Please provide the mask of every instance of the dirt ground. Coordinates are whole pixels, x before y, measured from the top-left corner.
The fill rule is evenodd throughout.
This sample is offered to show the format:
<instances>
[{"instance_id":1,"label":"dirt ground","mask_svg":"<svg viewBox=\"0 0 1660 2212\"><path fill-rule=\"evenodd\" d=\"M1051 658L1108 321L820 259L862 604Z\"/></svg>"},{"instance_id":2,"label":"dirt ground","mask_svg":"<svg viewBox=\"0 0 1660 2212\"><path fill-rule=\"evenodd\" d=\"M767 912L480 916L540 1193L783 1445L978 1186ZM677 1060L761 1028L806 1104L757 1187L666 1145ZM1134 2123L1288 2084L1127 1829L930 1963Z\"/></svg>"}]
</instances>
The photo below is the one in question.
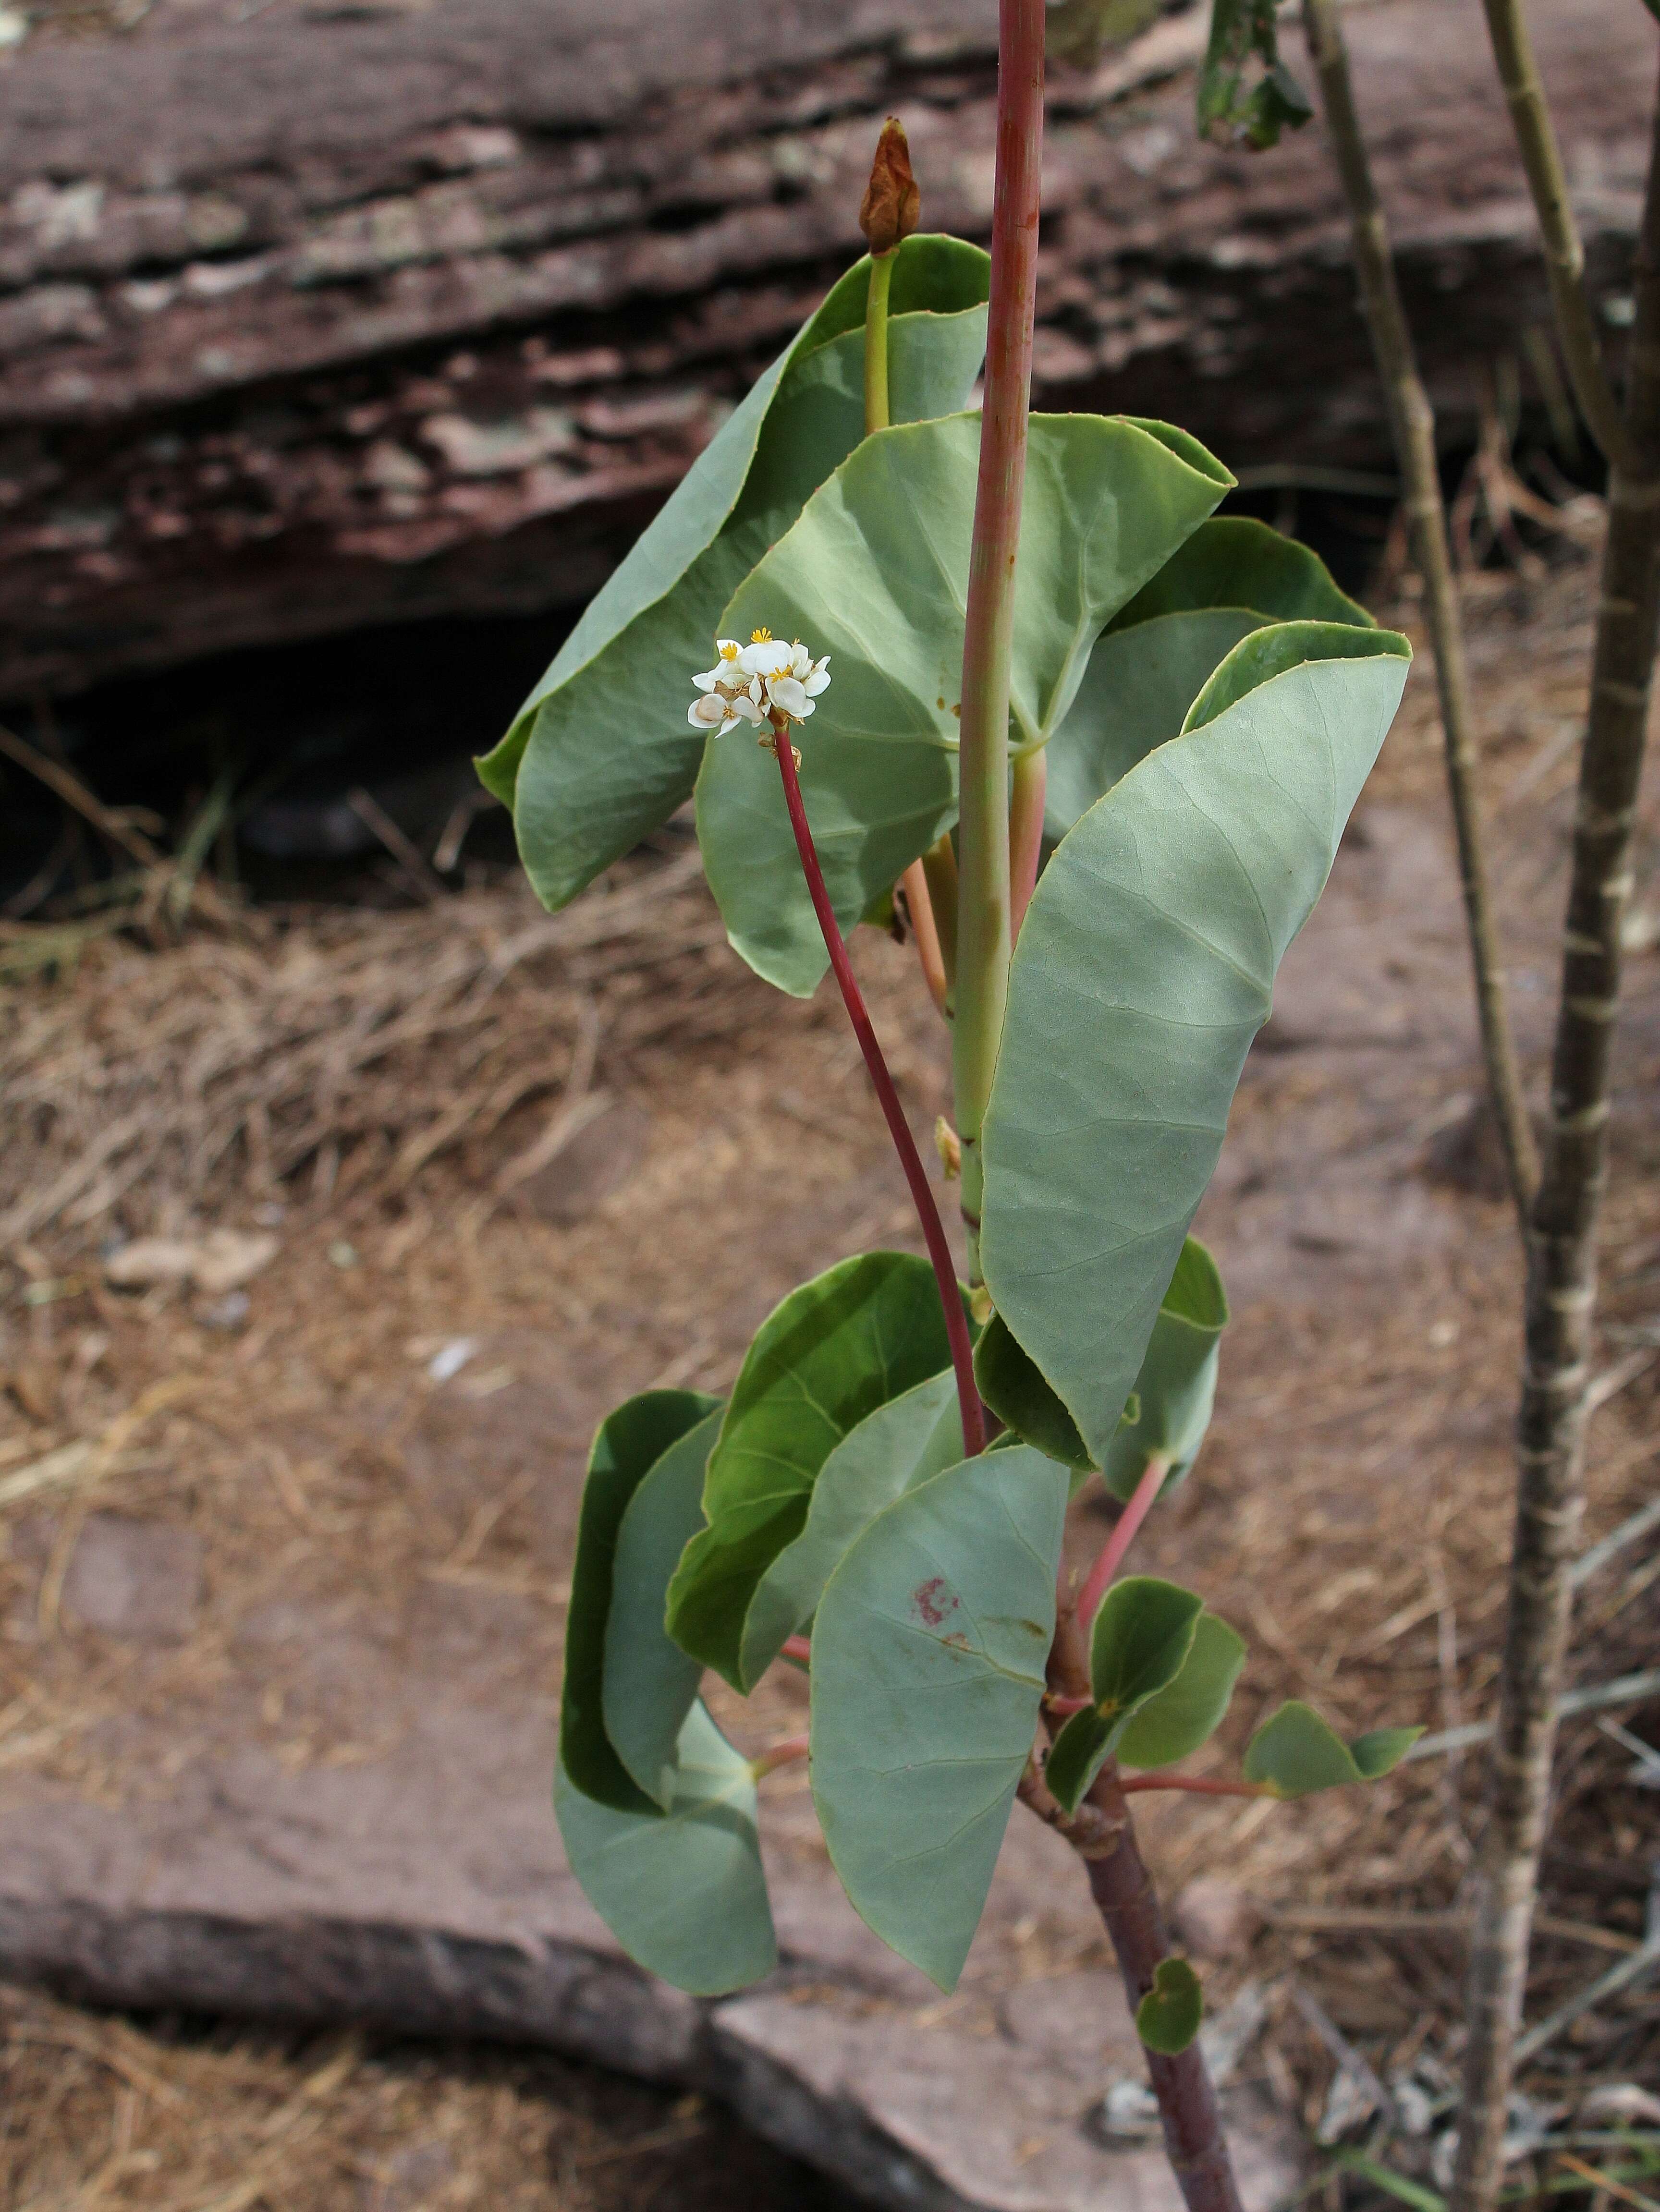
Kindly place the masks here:
<instances>
[{"instance_id":1,"label":"dirt ground","mask_svg":"<svg viewBox=\"0 0 1660 2212\"><path fill-rule=\"evenodd\" d=\"M776 999L728 954L680 839L671 832L562 919L548 922L511 878L424 905L381 884L360 908L267 910L160 950L103 939L73 959L23 930L0 941L14 982L0 1006L0 1759L94 1795L111 1788L124 1713L175 1716L185 1757L195 1700L237 1682L252 1738L295 1765L374 1758L377 1716L312 1709L270 1656L252 1662L233 1624L286 1593L369 1601L394 1617L459 1588L536 1601L524 1665L550 1679L586 1423L547 1433L545 1397L595 1408L651 1383L723 1384L755 1324L790 1282L846 1250L915 1238L839 1008ZM1517 1334L1512 1227L1493 1178L1468 1051L1413 1059L1414 1025L1463 1004L1456 964L1402 955L1399 1026L1380 1001L1349 1067L1270 1030L1250 1067L1205 1227L1237 1261L1217 1424L1195 1477L1143 1540L1146 1565L1192 1581L1250 1637L1253 1656L1217 1765L1270 1698L1301 1693L1353 1729L1385 1718L1450 1726L1487 1711L1502 1622ZM106 2019L15 1990L0 2003L0 2200L36 2212L99 2205L238 2212L247 2207L813 2207L835 2195L708 2107L548 2057L258 2033L230 2024ZM1411 1765L1387 1786L1298 1809L1159 1798L1146 1826L1161 1887L1229 1906L1213 1947L1220 1994L1252 1978L1277 1991L1260 2064L1279 2100L1312 2127L1326 2110L1335 2068L1298 1989L1382 2071L1457 2053L1460 1884L1480 1823L1481 1756ZM1477 579L1471 600L1499 873L1521 1025L1539 1079L1584 673L1588 563L1566 553L1548 577ZM1592 1431L1590 1539L1653 1496L1660 1261L1660 975L1638 927L1605 1254L1602 1368L1610 1392ZM1565 1730L1557 1826L1529 2009L1535 2018L1638 1942L1651 1876L1655 1799L1631 1784L1632 1755L1590 1718ZM91 1523L165 1523L191 1587L178 1626L134 1649L98 1626L83 1548ZM1651 1984L1594 2011L1541 2058L1528 2088L1554 2106L1660 2069L1660 1996ZM906 951L865 931L857 954L910 1115L921 1131L946 1104L946 1052ZM1444 809L1432 688L1421 659L1340 869ZM1586 1586L1575 1678L1595 1683L1653 1662L1660 1565L1651 1535ZM120 1240L222 1227L274 1239L274 1256L242 1289L114 1288L106 1275ZM1365 1164L1400 1237L1294 1218L1284 1260L1253 1264L1252 1221L1287 1180L1287 1158L1309 1170ZM1369 1052L1395 1064L1388 1132L1367 1116ZM1655 798L1649 793L1637 910L1655 910Z\"/></svg>"}]
</instances>

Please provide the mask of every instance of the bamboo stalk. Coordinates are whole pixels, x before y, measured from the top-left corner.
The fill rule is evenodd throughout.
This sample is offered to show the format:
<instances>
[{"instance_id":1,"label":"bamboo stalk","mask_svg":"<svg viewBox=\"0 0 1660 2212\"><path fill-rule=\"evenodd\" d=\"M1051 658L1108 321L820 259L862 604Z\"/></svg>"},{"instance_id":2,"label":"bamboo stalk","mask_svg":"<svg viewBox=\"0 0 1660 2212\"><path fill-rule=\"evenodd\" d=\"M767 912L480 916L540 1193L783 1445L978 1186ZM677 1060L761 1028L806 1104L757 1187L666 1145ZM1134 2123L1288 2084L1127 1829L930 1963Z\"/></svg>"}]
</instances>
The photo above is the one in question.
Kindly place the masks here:
<instances>
[{"instance_id":1,"label":"bamboo stalk","mask_svg":"<svg viewBox=\"0 0 1660 2212\"><path fill-rule=\"evenodd\" d=\"M1493 909L1461 612L1452 570L1437 459L1433 411L1420 373L1396 277L1386 222L1376 192L1356 106L1336 0L1304 0L1304 27L1320 84L1325 120L1351 218L1353 258L1371 339L1385 391L1414 556L1424 584L1426 616L1434 656L1448 781L1487 1079L1523 1242L1529 1209L1538 1186L1540 1161L1525 1106Z\"/></svg>"},{"instance_id":2,"label":"bamboo stalk","mask_svg":"<svg viewBox=\"0 0 1660 2212\"><path fill-rule=\"evenodd\" d=\"M1505 2112L1525 1988L1530 1918L1548 1814L1555 1726L1572 1607L1572 1572L1582 1512L1600 1208L1607 1176L1612 1046L1620 983L1620 926L1630 889L1630 853L1660 614L1660 100L1658 96L1635 269L1635 314L1619 460L1611 465L1589 716L1580 772L1542 1180L1533 1211L1518 1443L1517 1500L1487 1829L1478 1863L1469 1983L1462 2124L1450 2203L1454 2212L1488 2212L1499 2189Z\"/></svg>"},{"instance_id":3,"label":"bamboo stalk","mask_svg":"<svg viewBox=\"0 0 1660 2212\"><path fill-rule=\"evenodd\" d=\"M1008 830L1008 728L1015 569L1024 485L1034 321L1043 129L1044 0L1000 0L997 140L985 391L966 611L959 749L958 907L953 1063L957 1127L962 1142L961 1207L968 1232L970 1279L976 1282L982 1178L980 1134L1000 1041L1012 939Z\"/></svg>"},{"instance_id":4,"label":"bamboo stalk","mask_svg":"<svg viewBox=\"0 0 1660 2212\"><path fill-rule=\"evenodd\" d=\"M1483 0L1491 43L1540 226L1556 325L1572 384L1583 416L1607 459L1630 474L1641 475L1640 458L1602 366L1593 315L1583 282L1584 255L1572 210L1564 167L1520 0Z\"/></svg>"}]
</instances>

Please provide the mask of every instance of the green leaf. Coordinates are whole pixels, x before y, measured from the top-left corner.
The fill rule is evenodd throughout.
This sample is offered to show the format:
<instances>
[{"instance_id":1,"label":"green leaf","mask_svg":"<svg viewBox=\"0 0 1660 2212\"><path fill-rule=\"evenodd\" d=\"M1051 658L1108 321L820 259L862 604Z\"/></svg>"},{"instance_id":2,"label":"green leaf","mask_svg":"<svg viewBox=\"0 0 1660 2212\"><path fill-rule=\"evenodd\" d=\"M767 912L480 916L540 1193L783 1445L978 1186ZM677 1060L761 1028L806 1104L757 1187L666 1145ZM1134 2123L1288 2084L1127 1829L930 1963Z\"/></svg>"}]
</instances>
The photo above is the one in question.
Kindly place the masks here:
<instances>
[{"instance_id":1,"label":"green leaf","mask_svg":"<svg viewBox=\"0 0 1660 2212\"><path fill-rule=\"evenodd\" d=\"M718 1409L669 1446L636 1488L623 1516L616 1540L611 1602L605 1639L602 1705L605 1734L631 1778L666 1810L673 1798L679 1737L696 1694L702 1668L669 1638L664 1623L666 1588L687 1542L704 1525L701 1503L707 1461L721 1423Z\"/></svg>"},{"instance_id":2,"label":"green leaf","mask_svg":"<svg viewBox=\"0 0 1660 2212\"><path fill-rule=\"evenodd\" d=\"M845 932L955 818L958 707L970 544L977 478L980 418L976 413L885 430L866 441L819 490L739 590L721 620L723 633L744 639L763 626L830 657L830 684L799 735L803 795L832 901ZM1044 744L1070 707L1096 635L1211 509L1232 480L1201 446L1164 426L1085 415L1031 416L1016 592L1011 734L1020 747ZM696 787L698 832L708 878L734 948L766 979L796 995L811 995L827 964L821 933L804 883L773 760L743 727L710 742Z\"/></svg>"},{"instance_id":3,"label":"green leaf","mask_svg":"<svg viewBox=\"0 0 1660 2212\"><path fill-rule=\"evenodd\" d=\"M1158 16L1160 0L1050 0L1045 12L1045 50L1049 58L1081 69L1096 67L1106 46L1123 44L1137 35Z\"/></svg>"},{"instance_id":4,"label":"green leaf","mask_svg":"<svg viewBox=\"0 0 1660 2212\"><path fill-rule=\"evenodd\" d=\"M1055 850L1030 905L1012 966L1003 1037L985 1127L982 1262L994 1304L1070 1412L1088 1449L1104 1462L1219 1149L1232 1097L1252 1036L1268 1016L1278 963L1323 890L1346 821L1400 700L1410 647L1393 634L1350 630L1353 640L1393 637L1386 657L1312 660L1264 682L1213 720L1151 753L1086 813Z\"/></svg>"},{"instance_id":5,"label":"green leaf","mask_svg":"<svg viewBox=\"0 0 1660 2212\"><path fill-rule=\"evenodd\" d=\"M1423 1732L1421 1728L1387 1729L1371 1732L1347 1746L1313 1709L1299 1700L1283 1705L1256 1732L1247 1747L1243 1770L1247 1781L1266 1784L1271 1794L1284 1800L1300 1797L1328 1788L1378 1778L1390 1770Z\"/></svg>"},{"instance_id":6,"label":"green leaf","mask_svg":"<svg viewBox=\"0 0 1660 2212\"><path fill-rule=\"evenodd\" d=\"M561 1759L571 1783L585 1795L618 1811L655 1814L657 1808L637 1785L611 1746L604 1724L603 1686L607 1625L612 1598L614 1558L618 1531L631 1497L666 1449L718 1406L718 1401L695 1391L648 1391L629 1400L603 1421L593 1440L581 1509L566 1630L560 1737Z\"/></svg>"},{"instance_id":7,"label":"green leaf","mask_svg":"<svg viewBox=\"0 0 1660 2212\"><path fill-rule=\"evenodd\" d=\"M856 1425L827 1456L812 1486L805 1527L774 1559L757 1585L744 1625L740 1670L745 1680L757 1681L789 1636L808 1626L830 1574L868 1522L900 1494L961 1460L963 1437L954 1373L948 1368L882 1405Z\"/></svg>"},{"instance_id":8,"label":"green leaf","mask_svg":"<svg viewBox=\"0 0 1660 2212\"><path fill-rule=\"evenodd\" d=\"M1022 1439L1070 1468L1089 1470L1095 1465L1069 1413L999 1315L994 1314L982 1332L975 1350L975 1373L983 1402Z\"/></svg>"},{"instance_id":9,"label":"green leaf","mask_svg":"<svg viewBox=\"0 0 1660 2212\"><path fill-rule=\"evenodd\" d=\"M1424 2185L1400 2174L1389 2166L1356 2149L1339 2149L1333 2162L1340 2167L1354 2172L1389 2196L1413 2209L1413 2212L1446 2212L1447 2198Z\"/></svg>"},{"instance_id":10,"label":"green leaf","mask_svg":"<svg viewBox=\"0 0 1660 2212\"><path fill-rule=\"evenodd\" d=\"M1340 592L1310 549L1251 519L1221 516L1202 524L1115 619L1096 644L1077 697L1049 746L1045 835L1058 841L1085 810L1152 749L1177 735L1195 698L1219 662L1242 638L1268 622L1316 619L1361 627L1373 626L1370 614Z\"/></svg>"},{"instance_id":11,"label":"green leaf","mask_svg":"<svg viewBox=\"0 0 1660 2212\"><path fill-rule=\"evenodd\" d=\"M1247 1652L1243 1638L1215 1615L1204 1611L1196 1621L1192 1647L1175 1680L1146 1701L1124 1725L1115 1750L1123 1765L1141 1769L1159 1769L1189 1756L1208 1739L1224 1718Z\"/></svg>"},{"instance_id":12,"label":"green leaf","mask_svg":"<svg viewBox=\"0 0 1660 2212\"><path fill-rule=\"evenodd\" d=\"M732 1394L706 1474L702 1508L709 1527L692 1539L668 1589L668 1630L680 1647L746 1693L754 1685L745 1667L744 1624L761 1578L780 1552L802 1532L816 1477L830 1451L875 1408L950 1364L950 1349L935 1280L927 1261L912 1255L878 1251L846 1260L785 1297L757 1333Z\"/></svg>"},{"instance_id":13,"label":"green leaf","mask_svg":"<svg viewBox=\"0 0 1660 2212\"><path fill-rule=\"evenodd\" d=\"M812 1639L811 1770L813 1794L830 1857L856 1909L877 1934L947 1990L954 1987L978 1923L1018 1780L1031 1750L1055 1620L1055 1590L1067 1490L1066 1470L1027 1446L1014 1446L961 1462L906 1492L873 1520L831 1575L818 1605Z\"/></svg>"},{"instance_id":14,"label":"green leaf","mask_svg":"<svg viewBox=\"0 0 1660 2212\"><path fill-rule=\"evenodd\" d=\"M1142 1997L1134 2016L1138 2036L1149 2051L1172 2057L1186 2049L1198 2034L1203 2015L1203 1993L1197 1976L1187 1960L1172 1955L1161 1960L1156 1966L1152 1988Z\"/></svg>"},{"instance_id":15,"label":"green leaf","mask_svg":"<svg viewBox=\"0 0 1660 2212\"><path fill-rule=\"evenodd\" d=\"M1323 660L1347 663L1370 657L1393 659L1400 657L1402 641L1396 633L1321 623L1295 622L1268 626L1251 634L1226 655L1206 684L1189 710L1183 726L1183 734L1203 728L1277 675Z\"/></svg>"},{"instance_id":16,"label":"green leaf","mask_svg":"<svg viewBox=\"0 0 1660 2212\"><path fill-rule=\"evenodd\" d=\"M1107 1758L1115 1753L1129 1721L1154 1698L1177 1682L1195 1645L1204 1603L1196 1595L1159 1578L1142 1576L1126 1578L1110 1586L1095 1616L1091 1638L1091 1673L1095 1706L1072 1716L1055 1739L1045 1765L1045 1780L1051 1792L1068 1813L1073 1812Z\"/></svg>"},{"instance_id":17,"label":"green leaf","mask_svg":"<svg viewBox=\"0 0 1660 2212\"><path fill-rule=\"evenodd\" d=\"M501 744L478 766L484 783L513 810L521 857L539 897L560 907L691 795L704 738L686 722L692 673L707 665L720 611L768 545L792 524L806 498L863 436L862 328L870 263L858 263L722 428L576 625ZM980 249L952 239L917 234L902 244L893 275L889 332L891 402L897 416L944 415L964 404L983 352L988 258Z\"/></svg>"},{"instance_id":18,"label":"green leaf","mask_svg":"<svg viewBox=\"0 0 1660 2212\"><path fill-rule=\"evenodd\" d=\"M1213 1258L1201 1241L1189 1236L1162 1303L1136 1379L1137 1413L1121 1419L1106 1455L1103 1480L1113 1494L1128 1503L1154 1455L1170 1458L1171 1470L1158 1493L1162 1501L1185 1476L1197 1457L1213 1412L1219 1357L1219 1336L1229 1318L1226 1298Z\"/></svg>"},{"instance_id":19,"label":"green leaf","mask_svg":"<svg viewBox=\"0 0 1660 2212\"><path fill-rule=\"evenodd\" d=\"M1278 55L1275 0L1213 0L1211 33L1198 84L1196 107L1199 135L1221 140L1241 139L1258 151L1276 145L1282 128L1299 128L1312 117L1312 106Z\"/></svg>"},{"instance_id":20,"label":"green leaf","mask_svg":"<svg viewBox=\"0 0 1660 2212\"><path fill-rule=\"evenodd\" d=\"M689 1712L680 1735L673 1795L667 1811L624 1812L594 1802L575 1786L561 1761L554 1787L556 1814L570 1867L585 1893L629 1956L648 1971L695 1995L718 1996L762 1979L776 1964L776 1947L758 1847L756 1786L749 1763L725 1740L700 1702Z\"/></svg>"}]
</instances>

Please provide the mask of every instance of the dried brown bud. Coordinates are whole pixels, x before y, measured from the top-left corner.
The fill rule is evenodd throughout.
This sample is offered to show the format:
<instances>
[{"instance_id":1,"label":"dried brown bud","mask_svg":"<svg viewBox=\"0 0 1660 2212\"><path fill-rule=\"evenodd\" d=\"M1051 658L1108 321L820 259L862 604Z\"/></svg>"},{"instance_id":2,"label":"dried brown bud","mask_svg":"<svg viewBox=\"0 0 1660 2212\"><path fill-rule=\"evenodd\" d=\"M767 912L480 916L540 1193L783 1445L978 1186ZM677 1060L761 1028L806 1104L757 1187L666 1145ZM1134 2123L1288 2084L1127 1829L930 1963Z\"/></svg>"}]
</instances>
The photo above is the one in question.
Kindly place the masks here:
<instances>
[{"instance_id":1,"label":"dried brown bud","mask_svg":"<svg viewBox=\"0 0 1660 2212\"><path fill-rule=\"evenodd\" d=\"M920 215L920 191L911 168L905 131L897 118L890 117L884 124L858 219L873 256L889 253L916 229Z\"/></svg>"}]
</instances>

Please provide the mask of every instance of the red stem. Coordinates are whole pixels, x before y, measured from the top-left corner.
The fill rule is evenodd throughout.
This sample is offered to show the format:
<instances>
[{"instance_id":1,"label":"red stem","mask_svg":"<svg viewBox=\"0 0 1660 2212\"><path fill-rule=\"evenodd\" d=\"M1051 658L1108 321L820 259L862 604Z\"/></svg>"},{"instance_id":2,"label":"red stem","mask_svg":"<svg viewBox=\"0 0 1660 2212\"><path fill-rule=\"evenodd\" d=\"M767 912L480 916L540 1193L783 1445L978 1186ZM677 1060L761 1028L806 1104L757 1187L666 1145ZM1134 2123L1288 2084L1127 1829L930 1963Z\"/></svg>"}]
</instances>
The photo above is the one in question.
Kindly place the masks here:
<instances>
[{"instance_id":1,"label":"red stem","mask_svg":"<svg viewBox=\"0 0 1660 2212\"><path fill-rule=\"evenodd\" d=\"M1267 1786L1243 1782L1158 1773L1122 1778L1119 1786L1125 1796L1154 1790L1176 1790L1203 1795L1252 1797L1273 1795Z\"/></svg>"},{"instance_id":2,"label":"red stem","mask_svg":"<svg viewBox=\"0 0 1660 2212\"><path fill-rule=\"evenodd\" d=\"M806 1635L794 1634L787 1638L781 1649L781 1656L797 1662L804 1667L810 1665L811 1653L810 1639Z\"/></svg>"},{"instance_id":3,"label":"red stem","mask_svg":"<svg viewBox=\"0 0 1660 2212\"><path fill-rule=\"evenodd\" d=\"M1119 1517L1079 1593L1077 1607L1079 1620L1087 1632L1098 1605L1168 1475L1171 1462L1167 1456L1154 1455Z\"/></svg>"},{"instance_id":4,"label":"red stem","mask_svg":"<svg viewBox=\"0 0 1660 2212\"><path fill-rule=\"evenodd\" d=\"M954 1264L936 1202L851 965L824 878L805 809L788 729L775 727L774 745L800 861L835 975L908 1182L936 1277L957 1383L965 1455L972 1458L985 1449L987 1437L984 1414L974 1376L971 1345Z\"/></svg>"},{"instance_id":5,"label":"red stem","mask_svg":"<svg viewBox=\"0 0 1660 2212\"><path fill-rule=\"evenodd\" d=\"M776 1741L750 1762L751 1773L757 1780L781 1766L807 1758L810 1751L809 1735L802 1734Z\"/></svg>"}]
</instances>

